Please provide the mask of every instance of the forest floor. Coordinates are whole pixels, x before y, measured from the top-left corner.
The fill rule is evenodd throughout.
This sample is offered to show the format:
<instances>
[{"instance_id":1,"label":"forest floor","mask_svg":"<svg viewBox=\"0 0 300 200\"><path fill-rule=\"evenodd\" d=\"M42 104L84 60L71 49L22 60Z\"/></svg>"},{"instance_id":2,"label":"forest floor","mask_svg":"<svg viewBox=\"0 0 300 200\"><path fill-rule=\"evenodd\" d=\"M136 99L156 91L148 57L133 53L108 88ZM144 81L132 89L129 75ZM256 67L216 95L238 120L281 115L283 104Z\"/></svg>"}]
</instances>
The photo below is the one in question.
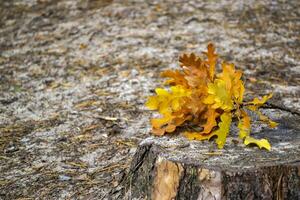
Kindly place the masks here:
<instances>
[{"instance_id":1,"label":"forest floor","mask_svg":"<svg viewBox=\"0 0 300 200\"><path fill-rule=\"evenodd\" d=\"M300 4L298 0L286 1L189 1L115 0L0 0L0 199L121 199L126 198L121 192L122 186L120 182L128 170L133 155L139 142L149 136L151 112L143 106L148 96L153 94L153 89L162 83L158 73L168 68L178 68L178 56L184 52L194 52L200 55L209 42L213 42L222 58L234 63L240 69L244 71L244 79L247 89L246 98L274 92L274 96L270 103L274 106L295 114L300 112Z\"/></svg>"}]
</instances>

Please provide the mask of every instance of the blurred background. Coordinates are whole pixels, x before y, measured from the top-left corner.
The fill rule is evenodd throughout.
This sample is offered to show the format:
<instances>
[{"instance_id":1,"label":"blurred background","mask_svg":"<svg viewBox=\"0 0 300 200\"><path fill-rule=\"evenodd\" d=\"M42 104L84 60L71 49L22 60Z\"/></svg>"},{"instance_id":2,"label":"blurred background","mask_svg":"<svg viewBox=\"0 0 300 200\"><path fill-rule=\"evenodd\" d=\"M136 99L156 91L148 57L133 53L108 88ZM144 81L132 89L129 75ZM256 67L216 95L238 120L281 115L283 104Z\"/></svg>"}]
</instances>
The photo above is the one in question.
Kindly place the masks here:
<instances>
[{"instance_id":1,"label":"blurred background","mask_svg":"<svg viewBox=\"0 0 300 200\"><path fill-rule=\"evenodd\" d=\"M178 68L178 58L183 52L201 54L209 42L214 43L220 57L234 63L237 68L244 71L244 79L247 90L246 97L258 96L273 91L272 104L300 114L300 37L300 2L296 0L284 1L253 1L140 0L0 0L0 199L124 199L123 187L120 183L128 170L133 155L139 142L150 135L149 119L152 113L143 106L148 96L153 94L153 89L163 82L159 75L161 71L171 68Z\"/></svg>"}]
</instances>

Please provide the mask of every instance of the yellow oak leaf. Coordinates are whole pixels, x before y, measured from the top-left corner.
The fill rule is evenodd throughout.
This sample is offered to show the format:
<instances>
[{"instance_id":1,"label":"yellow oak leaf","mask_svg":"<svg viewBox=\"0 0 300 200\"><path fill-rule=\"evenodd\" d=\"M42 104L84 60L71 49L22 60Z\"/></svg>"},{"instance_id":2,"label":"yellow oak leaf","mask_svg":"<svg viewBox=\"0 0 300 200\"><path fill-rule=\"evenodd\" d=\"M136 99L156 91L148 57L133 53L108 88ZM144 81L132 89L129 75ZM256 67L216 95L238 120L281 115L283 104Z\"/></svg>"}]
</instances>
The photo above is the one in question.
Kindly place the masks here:
<instances>
[{"instance_id":1,"label":"yellow oak leaf","mask_svg":"<svg viewBox=\"0 0 300 200\"><path fill-rule=\"evenodd\" d=\"M241 111L241 115L242 115L240 119L238 124L239 132L239 137L242 139L249 135L250 133L251 128L250 125L250 118L246 112L245 111Z\"/></svg>"},{"instance_id":2,"label":"yellow oak leaf","mask_svg":"<svg viewBox=\"0 0 300 200\"><path fill-rule=\"evenodd\" d=\"M237 102L241 103L243 100L244 91L245 91L244 85L241 79L242 73L241 71L235 70L235 68L233 64L228 64L230 63L223 62L222 64L222 68L223 72L218 75L218 78L224 80L226 84L226 89L231 91L231 92L237 101Z\"/></svg>"},{"instance_id":3,"label":"yellow oak leaf","mask_svg":"<svg viewBox=\"0 0 300 200\"><path fill-rule=\"evenodd\" d=\"M208 95L204 100L203 102L212 106L212 108L216 109L219 108L223 109L225 111L229 111L233 109L233 103L230 92L226 88L226 84L224 80L219 79L215 79L214 83L209 83L208 86Z\"/></svg>"},{"instance_id":4,"label":"yellow oak leaf","mask_svg":"<svg viewBox=\"0 0 300 200\"><path fill-rule=\"evenodd\" d=\"M252 137L248 136L246 136L244 142L245 145L253 144L257 145L260 149L263 148L267 149L269 152L271 148L270 142L269 144L268 140L264 139L256 139Z\"/></svg>"},{"instance_id":5,"label":"yellow oak leaf","mask_svg":"<svg viewBox=\"0 0 300 200\"><path fill-rule=\"evenodd\" d=\"M222 114L220 118L221 118L221 122L218 123L218 125L219 129L213 132L212 134L217 136L216 142L218 147L219 148L223 148L224 145L226 141L227 135L229 132L232 119L232 116L230 112L226 112Z\"/></svg>"},{"instance_id":6,"label":"yellow oak leaf","mask_svg":"<svg viewBox=\"0 0 300 200\"><path fill-rule=\"evenodd\" d=\"M158 109L159 103L158 98L155 96L150 96L147 101L145 105L146 105L148 109L153 110L154 110Z\"/></svg>"},{"instance_id":7,"label":"yellow oak leaf","mask_svg":"<svg viewBox=\"0 0 300 200\"><path fill-rule=\"evenodd\" d=\"M252 104L259 107L265 103L271 98L272 98L273 94L271 93L267 95L266 95L261 98L255 98L251 101L246 104Z\"/></svg>"},{"instance_id":8,"label":"yellow oak leaf","mask_svg":"<svg viewBox=\"0 0 300 200\"><path fill-rule=\"evenodd\" d=\"M214 135L210 134L202 134L199 132L184 132L183 134L187 139L192 140L208 140Z\"/></svg>"},{"instance_id":9,"label":"yellow oak leaf","mask_svg":"<svg viewBox=\"0 0 300 200\"><path fill-rule=\"evenodd\" d=\"M184 103L184 98L190 96L192 92L188 89L187 89L180 85L176 86L173 86L170 88L171 92L161 88L156 88L155 93L156 91L157 96L151 96L146 103L146 105L149 109L153 110L157 110L162 114L169 113L173 111L177 111L181 108Z\"/></svg>"},{"instance_id":10,"label":"yellow oak leaf","mask_svg":"<svg viewBox=\"0 0 300 200\"><path fill-rule=\"evenodd\" d=\"M151 109L157 109L162 116L161 118L157 118L151 119L152 128L152 133L156 135L162 135L166 132L171 132L175 131L176 127L180 125L187 120L191 118L190 114L185 114L189 111L185 107L186 99L191 95L191 91L189 89L185 88L180 85L176 86L170 87L170 92L164 89L158 88L155 90L157 95L149 97L148 102L147 100L146 106Z\"/></svg>"},{"instance_id":11,"label":"yellow oak leaf","mask_svg":"<svg viewBox=\"0 0 300 200\"><path fill-rule=\"evenodd\" d=\"M226 87L229 91L232 87L233 81L236 77L236 79L240 79L241 75L240 73L236 74L234 66L234 64L231 64L224 62L222 64L222 73L219 74L218 77L219 78L225 81L226 85ZM238 78L237 76L238 74Z\"/></svg>"},{"instance_id":12,"label":"yellow oak leaf","mask_svg":"<svg viewBox=\"0 0 300 200\"><path fill-rule=\"evenodd\" d=\"M237 84L236 82L236 84L234 88L234 95L235 97L238 101L238 103L242 103L243 102L243 98L245 90L244 84L240 79Z\"/></svg>"},{"instance_id":13,"label":"yellow oak leaf","mask_svg":"<svg viewBox=\"0 0 300 200\"><path fill-rule=\"evenodd\" d=\"M158 110L164 100L168 99L169 93L167 90L160 88L156 88L155 91L157 95L155 96L151 96L149 97L147 103L146 101L146 105L149 109L154 110Z\"/></svg>"},{"instance_id":14,"label":"yellow oak leaf","mask_svg":"<svg viewBox=\"0 0 300 200\"><path fill-rule=\"evenodd\" d=\"M271 120L269 120L269 127L272 128L276 128L278 125L278 123Z\"/></svg>"},{"instance_id":15,"label":"yellow oak leaf","mask_svg":"<svg viewBox=\"0 0 300 200\"><path fill-rule=\"evenodd\" d=\"M170 114L166 114L161 118L155 118L151 119L151 123L153 128L158 129L172 121L174 117Z\"/></svg>"},{"instance_id":16,"label":"yellow oak leaf","mask_svg":"<svg viewBox=\"0 0 300 200\"><path fill-rule=\"evenodd\" d=\"M270 119L266 116L261 113L261 112L257 110L256 112L258 115L260 120L265 123L269 125L268 126L271 128L273 128L277 127L278 123L275 122Z\"/></svg>"},{"instance_id":17,"label":"yellow oak leaf","mask_svg":"<svg viewBox=\"0 0 300 200\"><path fill-rule=\"evenodd\" d=\"M247 105L246 108L252 111L254 111L258 110L258 107L254 105Z\"/></svg>"},{"instance_id":18,"label":"yellow oak leaf","mask_svg":"<svg viewBox=\"0 0 300 200\"><path fill-rule=\"evenodd\" d=\"M198 132L186 132L185 131L184 136L191 140L208 140L214 136L217 136L216 143L218 147L219 148L223 148L224 145L226 141L227 135L229 133L231 121L232 121L232 116L230 112L226 112L222 114L220 118L221 118L221 122L218 123L218 125L219 129L209 134L202 134Z\"/></svg>"},{"instance_id":19,"label":"yellow oak leaf","mask_svg":"<svg viewBox=\"0 0 300 200\"><path fill-rule=\"evenodd\" d=\"M166 133L171 133L175 131L177 127L183 125L186 121L191 125L197 125L203 128L200 132L185 132L184 135L189 139L204 140L208 140L215 136L218 148L222 148L226 142L226 138L229 132L231 123L233 119L238 119L239 137L244 140L245 144L253 143L262 148L270 149L269 142L263 139L259 140L249 137L251 129L251 120L246 111L245 108L258 114L260 120L273 128L278 124L270 119L258 110L266 101L272 97L272 94L266 95L261 98L255 98L249 102L243 102L243 98L245 90L244 84L241 79L242 75L241 71L235 69L235 65L225 62L221 63L222 68L222 72L216 74L216 67L218 56L215 52L215 48L213 44L208 44L206 52L202 52L207 56L203 59L193 54L183 54L179 59L181 70L168 70L162 73L161 76L167 78L165 84L171 87L169 89L155 88L156 95L149 97L146 106L151 110L157 110L162 117L151 119L152 129L152 133L160 136Z\"/></svg>"},{"instance_id":20,"label":"yellow oak leaf","mask_svg":"<svg viewBox=\"0 0 300 200\"><path fill-rule=\"evenodd\" d=\"M191 91L189 89L185 88L184 87L179 85L180 86L175 86L171 87L171 88L172 95L171 104L173 111L178 111L181 107L183 104L184 99L185 97L189 97L191 95Z\"/></svg>"}]
</instances>

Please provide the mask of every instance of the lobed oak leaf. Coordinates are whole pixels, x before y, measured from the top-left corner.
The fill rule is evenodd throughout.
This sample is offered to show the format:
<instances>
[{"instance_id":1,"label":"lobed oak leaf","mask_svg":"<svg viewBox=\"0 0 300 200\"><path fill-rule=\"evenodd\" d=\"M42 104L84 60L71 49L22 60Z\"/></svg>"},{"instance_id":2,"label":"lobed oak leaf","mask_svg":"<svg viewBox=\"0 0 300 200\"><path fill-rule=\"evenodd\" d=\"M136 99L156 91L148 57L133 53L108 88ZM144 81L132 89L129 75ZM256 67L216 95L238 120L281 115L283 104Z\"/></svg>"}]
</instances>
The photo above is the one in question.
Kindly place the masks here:
<instances>
[{"instance_id":1,"label":"lobed oak leaf","mask_svg":"<svg viewBox=\"0 0 300 200\"><path fill-rule=\"evenodd\" d=\"M233 103L230 92L226 88L226 84L224 80L218 79L214 79L216 80L212 83L209 83L208 86L208 96L202 101L206 104L211 105L211 107L215 109L220 108L224 110L225 111L229 111L233 109Z\"/></svg>"},{"instance_id":2,"label":"lobed oak leaf","mask_svg":"<svg viewBox=\"0 0 300 200\"><path fill-rule=\"evenodd\" d=\"M226 141L227 135L229 132L232 119L232 116L230 112L226 112L222 114L220 118L221 118L221 122L218 123L218 125L219 129L213 132L212 134L217 136L216 142L218 146L218 148L223 148L224 145Z\"/></svg>"},{"instance_id":3,"label":"lobed oak leaf","mask_svg":"<svg viewBox=\"0 0 300 200\"><path fill-rule=\"evenodd\" d=\"M191 91L190 90L185 88L181 86L173 86L172 88L171 86L172 96L171 104L173 111L178 111L184 103L185 99L183 98L189 97L191 95Z\"/></svg>"},{"instance_id":4,"label":"lobed oak leaf","mask_svg":"<svg viewBox=\"0 0 300 200\"><path fill-rule=\"evenodd\" d=\"M155 96L151 96L149 97L147 103L146 101L146 105L149 109L153 110L157 110L161 113L167 113L169 112L169 108L170 94L167 90L160 88L156 88L155 91L157 95Z\"/></svg>"},{"instance_id":5,"label":"lobed oak leaf","mask_svg":"<svg viewBox=\"0 0 300 200\"><path fill-rule=\"evenodd\" d=\"M165 77L169 78L165 83L165 84L172 85L181 85L187 88L189 87L187 80L185 78L183 73L178 70L173 71L171 70L167 70L161 73L162 78L163 77Z\"/></svg>"},{"instance_id":6,"label":"lobed oak leaf","mask_svg":"<svg viewBox=\"0 0 300 200\"><path fill-rule=\"evenodd\" d=\"M157 128L159 129L152 128L151 133L157 136L160 136L164 135L165 131L166 133L165 129Z\"/></svg>"},{"instance_id":7,"label":"lobed oak leaf","mask_svg":"<svg viewBox=\"0 0 300 200\"><path fill-rule=\"evenodd\" d=\"M159 105L159 102L157 97L155 96L150 96L147 101L145 105L147 105L145 106L149 108L147 109L153 110L157 110Z\"/></svg>"},{"instance_id":8,"label":"lobed oak leaf","mask_svg":"<svg viewBox=\"0 0 300 200\"><path fill-rule=\"evenodd\" d=\"M267 95L266 95L261 98L260 99L256 97L257 98L255 98L251 101L246 104L251 104L257 107L257 108L261 106L267 102L271 97L272 99L273 94L271 93Z\"/></svg>"},{"instance_id":9,"label":"lobed oak leaf","mask_svg":"<svg viewBox=\"0 0 300 200\"><path fill-rule=\"evenodd\" d=\"M193 54L193 53L189 55L185 54L181 56L179 60L180 62L180 64L184 71L185 77L185 78L187 81L189 86L195 88L206 86L208 80L207 78L209 75L208 69L204 62L198 57Z\"/></svg>"},{"instance_id":10,"label":"lobed oak leaf","mask_svg":"<svg viewBox=\"0 0 300 200\"><path fill-rule=\"evenodd\" d=\"M185 54L181 55L179 59L180 65L182 67L184 67L192 69L198 69L202 67L203 65L203 63L200 57L197 56L193 53L189 54L191 55Z\"/></svg>"},{"instance_id":11,"label":"lobed oak leaf","mask_svg":"<svg viewBox=\"0 0 300 200\"><path fill-rule=\"evenodd\" d=\"M250 105L246 106L249 110L254 111L259 117L260 121L264 122L266 124L271 128L273 128L277 127L278 123L273 121L266 116L264 115L258 110L259 106L260 105Z\"/></svg>"},{"instance_id":12,"label":"lobed oak leaf","mask_svg":"<svg viewBox=\"0 0 300 200\"><path fill-rule=\"evenodd\" d=\"M185 131L184 136L191 140L208 140L212 138L213 136L217 136L216 143L218 147L219 148L223 148L224 145L226 141L227 135L229 133L231 121L232 121L232 116L230 112L226 112L222 114L220 118L221 118L221 122L218 123L218 125L219 129L209 134L202 134L198 132L186 132Z\"/></svg>"},{"instance_id":13,"label":"lobed oak leaf","mask_svg":"<svg viewBox=\"0 0 300 200\"><path fill-rule=\"evenodd\" d=\"M172 124L167 124L169 125L165 127L165 131L169 133L174 132L176 128L176 125Z\"/></svg>"},{"instance_id":14,"label":"lobed oak leaf","mask_svg":"<svg viewBox=\"0 0 300 200\"><path fill-rule=\"evenodd\" d=\"M160 128L165 125L172 121L173 117L171 114L164 114L162 118L155 118L151 119L151 123L153 128L157 129Z\"/></svg>"},{"instance_id":15,"label":"lobed oak leaf","mask_svg":"<svg viewBox=\"0 0 300 200\"><path fill-rule=\"evenodd\" d=\"M199 132L184 132L183 134L187 139L192 140L208 140L214 135L210 134L202 134Z\"/></svg>"},{"instance_id":16,"label":"lobed oak leaf","mask_svg":"<svg viewBox=\"0 0 300 200\"><path fill-rule=\"evenodd\" d=\"M198 86L200 87L198 88L191 88L191 94L186 102L186 108L188 109L190 113L196 117L200 117L198 116L205 111L207 107L207 105L203 103L203 100L206 96L207 92L207 88L203 86L203 87Z\"/></svg>"},{"instance_id":17,"label":"lobed oak leaf","mask_svg":"<svg viewBox=\"0 0 300 200\"><path fill-rule=\"evenodd\" d=\"M241 80L242 72L235 69L235 65L224 62L221 64L222 68L222 72L215 75L215 70L218 56L215 52L215 48L211 43L207 47L207 52L203 52L207 58L202 59L194 54L183 54L179 59L180 65L183 71L175 70L167 70L160 75L167 78L165 84L171 86L168 90L161 88L155 88L156 95L150 97L146 103L147 107L152 110L156 110L163 116L160 118L155 118L151 120L153 134L158 135L174 132L178 126L180 126L187 121L204 129L198 132L185 132L184 135L189 139L204 140L208 140L215 136L218 148L222 148L226 142L226 138L229 132L231 121L236 118L238 119L239 137L244 140L245 144L255 143L261 148L270 149L270 144L265 140L257 140L250 137L251 119L243 108L246 108L257 113L261 121L268 124L272 129L278 124L262 114L258 109L261 106L272 97L272 94L264 96L260 99L256 98L249 102L244 103L243 100L245 89L243 81Z\"/></svg>"},{"instance_id":18,"label":"lobed oak leaf","mask_svg":"<svg viewBox=\"0 0 300 200\"><path fill-rule=\"evenodd\" d=\"M278 125L278 123L274 121L270 120L269 121L269 127L272 128L276 128Z\"/></svg>"},{"instance_id":19,"label":"lobed oak leaf","mask_svg":"<svg viewBox=\"0 0 300 200\"><path fill-rule=\"evenodd\" d=\"M151 96L146 103L146 105L149 109L153 110L157 110L162 114L169 113L173 111L178 111L184 104L185 99L183 98L190 96L192 92L188 89L180 85L177 86L173 86L170 88L171 92L161 88L156 88L155 93L156 91L157 96Z\"/></svg>"},{"instance_id":20,"label":"lobed oak leaf","mask_svg":"<svg viewBox=\"0 0 300 200\"><path fill-rule=\"evenodd\" d=\"M258 107L254 105L247 105L246 108L252 111L257 111L258 109Z\"/></svg>"},{"instance_id":21,"label":"lobed oak leaf","mask_svg":"<svg viewBox=\"0 0 300 200\"><path fill-rule=\"evenodd\" d=\"M205 118L207 119L206 122L203 127L203 132L202 130L201 134L209 134L212 130L217 124L216 118L220 115L219 114L215 109L209 108L205 114L204 115Z\"/></svg>"},{"instance_id":22,"label":"lobed oak leaf","mask_svg":"<svg viewBox=\"0 0 300 200\"><path fill-rule=\"evenodd\" d=\"M176 127L181 125L182 124L187 120L191 120L191 116L187 114L181 113L171 113L173 114L168 113L170 114L166 114L161 118L157 118L151 119L152 129L152 133L159 136L163 135L165 132L170 133L175 131Z\"/></svg>"},{"instance_id":23,"label":"lobed oak leaf","mask_svg":"<svg viewBox=\"0 0 300 200\"><path fill-rule=\"evenodd\" d=\"M162 118L157 118L151 119L151 123L153 128L152 131L155 135L162 135L166 132L173 132L176 128L177 127L173 124L172 123L173 118L174 120L174 116L172 116L169 112L168 114L164 114Z\"/></svg>"},{"instance_id":24,"label":"lobed oak leaf","mask_svg":"<svg viewBox=\"0 0 300 200\"><path fill-rule=\"evenodd\" d=\"M243 72L235 70L235 68L233 64L228 64L230 63L223 62L222 64L222 68L223 72L218 75L218 78L224 80L226 84L226 89L231 91L231 92L237 101L237 102L242 103L243 99L244 90L245 90L243 82L240 80Z\"/></svg>"},{"instance_id":25,"label":"lobed oak leaf","mask_svg":"<svg viewBox=\"0 0 300 200\"><path fill-rule=\"evenodd\" d=\"M243 103L243 98L245 90L244 84L241 80L237 82L234 88L234 95L238 102L239 103L241 103L239 104Z\"/></svg>"},{"instance_id":26,"label":"lobed oak leaf","mask_svg":"<svg viewBox=\"0 0 300 200\"><path fill-rule=\"evenodd\" d=\"M207 47L207 52L202 52L206 55L208 59L206 62L206 63L209 67L208 66L209 70L209 76L212 81L214 78L215 72L215 68L218 56L215 52L215 48L213 44L211 43L209 43Z\"/></svg>"},{"instance_id":27,"label":"lobed oak leaf","mask_svg":"<svg viewBox=\"0 0 300 200\"><path fill-rule=\"evenodd\" d=\"M268 140L264 139L256 139L252 137L248 136L246 136L244 142L245 145L253 144L257 145L260 149L263 148L267 149L269 152L271 148L270 142L269 144Z\"/></svg>"},{"instance_id":28,"label":"lobed oak leaf","mask_svg":"<svg viewBox=\"0 0 300 200\"><path fill-rule=\"evenodd\" d=\"M250 125L251 125L250 122L250 118L246 112L245 111L241 111L241 114L242 116L239 120L238 126L239 130L239 137L242 139L249 135L250 133L251 128Z\"/></svg>"},{"instance_id":29,"label":"lobed oak leaf","mask_svg":"<svg viewBox=\"0 0 300 200\"><path fill-rule=\"evenodd\" d=\"M170 93L166 90L162 88L156 88L155 91L158 96L168 96L169 94Z\"/></svg>"},{"instance_id":30,"label":"lobed oak leaf","mask_svg":"<svg viewBox=\"0 0 300 200\"><path fill-rule=\"evenodd\" d=\"M278 123L275 122L270 119L266 116L261 113L260 111L256 111L256 112L258 115L260 120L265 123L269 125L268 126L271 128L273 128L277 127Z\"/></svg>"}]
</instances>

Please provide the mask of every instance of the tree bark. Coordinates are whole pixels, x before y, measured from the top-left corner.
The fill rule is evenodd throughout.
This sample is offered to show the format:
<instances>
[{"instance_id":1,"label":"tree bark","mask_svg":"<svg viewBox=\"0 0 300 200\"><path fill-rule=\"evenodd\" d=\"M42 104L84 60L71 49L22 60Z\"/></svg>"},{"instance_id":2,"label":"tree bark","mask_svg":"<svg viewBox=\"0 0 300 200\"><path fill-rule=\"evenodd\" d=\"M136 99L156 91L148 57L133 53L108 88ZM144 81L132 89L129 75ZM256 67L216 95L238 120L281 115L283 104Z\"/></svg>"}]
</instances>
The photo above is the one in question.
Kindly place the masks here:
<instances>
[{"instance_id":1,"label":"tree bark","mask_svg":"<svg viewBox=\"0 0 300 200\"><path fill-rule=\"evenodd\" d=\"M296 200L300 199L300 148L299 125L293 122L299 121L299 116L290 114L288 119L290 125L282 124L275 130L265 129L258 134L268 139L272 145L272 151L261 150L256 147L245 147L232 138L228 138L226 146L222 150L212 149L213 142L190 141L180 136L151 137L142 142L138 148L131 165L130 171L126 180L126 194L129 199L152 199L157 200L186 199L209 200L232 199L236 200L269 199L281 199Z\"/></svg>"}]
</instances>

